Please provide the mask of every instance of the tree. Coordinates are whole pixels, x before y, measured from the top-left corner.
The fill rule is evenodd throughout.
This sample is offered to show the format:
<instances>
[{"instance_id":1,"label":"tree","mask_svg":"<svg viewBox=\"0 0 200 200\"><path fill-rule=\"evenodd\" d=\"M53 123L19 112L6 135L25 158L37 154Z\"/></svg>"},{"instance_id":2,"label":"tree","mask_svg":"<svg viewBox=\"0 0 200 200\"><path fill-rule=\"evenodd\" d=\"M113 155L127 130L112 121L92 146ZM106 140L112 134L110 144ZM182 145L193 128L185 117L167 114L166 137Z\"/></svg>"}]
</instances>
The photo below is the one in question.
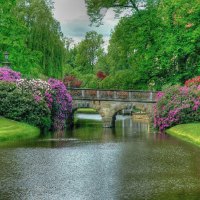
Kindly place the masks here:
<instances>
[{"instance_id":1,"label":"tree","mask_svg":"<svg viewBox=\"0 0 200 200\"><path fill-rule=\"evenodd\" d=\"M186 80L196 75L200 74L200 39L199 19L200 11L200 7L198 6L198 0L192 2L188 0L182 0L178 1L172 0L167 0L153 1L150 0L146 2L145 9L141 9L137 12L132 12L132 14L121 19L119 23L115 28L111 36L108 52L104 57L109 70L108 74L110 74L105 80L105 85L112 87L116 84L114 80L116 78L121 81L120 87L124 89L130 87L127 85L131 85L136 89L148 89L151 83L155 83L155 89L161 89L163 85L178 84L176 83L182 84ZM100 9L104 7L107 8L115 3L119 3L119 1L109 1L109 4L104 4L108 1L99 1L100 3L96 6ZM133 76L126 76L131 79L127 82L128 78L126 78L121 74L130 74ZM98 65L99 69L103 62L99 60ZM94 13L94 20L98 13L98 12ZM126 6L127 1L123 1Z\"/></svg>"},{"instance_id":2,"label":"tree","mask_svg":"<svg viewBox=\"0 0 200 200\"><path fill-rule=\"evenodd\" d=\"M103 52L103 46L102 48L103 42L103 37L94 31L90 31L92 32L87 32L84 40L82 41L75 47L77 52L76 53L75 60L75 64L78 70L80 71L84 74L88 73L92 73L94 72L95 64L97 63L98 59Z\"/></svg>"},{"instance_id":3,"label":"tree","mask_svg":"<svg viewBox=\"0 0 200 200\"><path fill-rule=\"evenodd\" d=\"M88 14L90 17L91 22L94 23L100 24L105 14L105 12L103 12L103 9L106 10L110 8L112 8L117 12L115 13L119 13L125 9L128 9L132 11L133 12L139 12L142 5L144 5L145 0L85 0L87 6L87 10Z\"/></svg>"},{"instance_id":4,"label":"tree","mask_svg":"<svg viewBox=\"0 0 200 200\"><path fill-rule=\"evenodd\" d=\"M4 0L0 1L0 55L1 53L0 63L3 59L2 54L4 51L8 51L10 54L10 60L12 63L12 68L13 68L25 74L29 75L34 72L33 68L39 66L39 62L40 56L39 52L31 50L31 49L27 47L26 43L27 27L24 26L22 22L18 19L16 11L17 2L15 0L9 1Z\"/></svg>"},{"instance_id":5,"label":"tree","mask_svg":"<svg viewBox=\"0 0 200 200\"><path fill-rule=\"evenodd\" d=\"M10 60L12 63L12 68L18 71L27 76L32 76L36 77L41 76L50 76L60 78L63 76L63 66L65 63L66 55L66 51L65 47L66 43L60 28L60 24L54 19L52 10L53 8L53 3L49 0L13 0L9 1L1 0L0 5L0 61L2 61L2 52L9 51L10 55Z\"/></svg>"},{"instance_id":6,"label":"tree","mask_svg":"<svg viewBox=\"0 0 200 200\"><path fill-rule=\"evenodd\" d=\"M58 77L63 77L63 72L62 72L66 54L65 44L65 39L61 31L60 23L54 19L52 9L53 9L53 5L52 1L44 0L19 0L17 5L18 17L24 24L28 29L26 37L27 41L27 46L32 50L40 52L41 54L40 66L42 67L42 73L47 76Z\"/></svg>"}]
</instances>

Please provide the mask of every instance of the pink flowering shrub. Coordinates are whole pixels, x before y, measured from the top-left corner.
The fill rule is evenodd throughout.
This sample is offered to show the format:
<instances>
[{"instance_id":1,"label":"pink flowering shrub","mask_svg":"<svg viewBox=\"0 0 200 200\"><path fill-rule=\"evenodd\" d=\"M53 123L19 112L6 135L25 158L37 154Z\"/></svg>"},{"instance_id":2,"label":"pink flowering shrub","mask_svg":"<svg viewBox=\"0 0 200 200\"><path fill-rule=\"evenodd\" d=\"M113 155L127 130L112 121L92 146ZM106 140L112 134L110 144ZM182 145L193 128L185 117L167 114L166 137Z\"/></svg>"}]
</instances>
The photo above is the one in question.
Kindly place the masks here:
<instances>
[{"instance_id":1,"label":"pink flowering shrub","mask_svg":"<svg viewBox=\"0 0 200 200\"><path fill-rule=\"evenodd\" d=\"M6 84L12 83L16 85L17 91L20 93L22 97L28 94L33 97L33 98L35 102L38 107L42 105L49 110L49 113L51 113L52 124L54 130L62 130L65 128L66 122L68 116L72 110L72 99L65 86L61 81L54 79L49 79L49 81L43 81L39 79L33 79L29 80L25 79L21 79L21 77L20 73L14 71L8 68L0 68L0 83L2 82Z\"/></svg>"},{"instance_id":2,"label":"pink flowering shrub","mask_svg":"<svg viewBox=\"0 0 200 200\"><path fill-rule=\"evenodd\" d=\"M196 121L200 121L200 87L194 85L189 87L185 86L182 87L178 86L174 86L169 88L163 92L159 92L157 95L157 102L155 106L154 107L154 124L155 128L157 128L161 131L162 131L172 126L179 124L194 122Z\"/></svg>"},{"instance_id":3,"label":"pink flowering shrub","mask_svg":"<svg viewBox=\"0 0 200 200\"><path fill-rule=\"evenodd\" d=\"M16 83L17 87L23 92L31 92L34 97L35 101L39 102L43 100L45 101L47 106L51 109L52 108L53 98L52 96L53 92L49 83L45 81L43 81L39 79L33 79L29 80L25 79L20 79L16 81Z\"/></svg>"},{"instance_id":4,"label":"pink flowering shrub","mask_svg":"<svg viewBox=\"0 0 200 200\"><path fill-rule=\"evenodd\" d=\"M10 119L18 121L27 123L38 127L43 131L48 130L51 126L51 113L49 109L46 105L45 101L38 101L40 102L35 101L34 97L31 92L27 91L29 92L24 91L23 94L19 89L15 83L0 81L0 116L3 116Z\"/></svg>"},{"instance_id":5,"label":"pink flowering shrub","mask_svg":"<svg viewBox=\"0 0 200 200\"><path fill-rule=\"evenodd\" d=\"M16 72L12 70L11 69L6 67L2 67L1 69L0 67L0 81L11 82L15 82L21 78L21 74L18 72Z\"/></svg>"},{"instance_id":6,"label":"pink flowering shrub","mask_svg":"<svg viewBox=\"0 0 200 200\"><path fill-rule=\"evenodd\" d=\"M16 83L19 89L24 92L28 92L28 91L32 93L36 102L45 101L47 105L51 112L51 115L53 127L54 130L63 130L65 127L67 118L72 109L72 99L65 86L62 81L61 81L54 79L49 79L49 81L48 82L37 79L28 80L26 79L21 79L16 81Z\"/></svg>"},{"instance_id":7,"label":"pink flowering shrub","mask_svg":"<svg viewBox=\"0 0 200 200\"><path fill-rule=\"evenodd\" d=\"M66 120L69 114L72 110L72 98L70 94L68 93L66 88L63 82L55 79L49 79L48 83L50 84L51 88L53 91L53 106L52 110L53 122L53 126L55 130L62 130L65 128Z\"/></svg>"},{"instance_id":8,"label":"pink flowering shrub","mask_svg":"<svg viewBox=\"0 0 200 200\"><path fill-rule=\"evenodd\" d=\"M200 76L196 76L198 77L195 77L186 81L185 84L185 86L189 86L196 85L196 86L200 85Z\"/></svg>"}]
</instances>

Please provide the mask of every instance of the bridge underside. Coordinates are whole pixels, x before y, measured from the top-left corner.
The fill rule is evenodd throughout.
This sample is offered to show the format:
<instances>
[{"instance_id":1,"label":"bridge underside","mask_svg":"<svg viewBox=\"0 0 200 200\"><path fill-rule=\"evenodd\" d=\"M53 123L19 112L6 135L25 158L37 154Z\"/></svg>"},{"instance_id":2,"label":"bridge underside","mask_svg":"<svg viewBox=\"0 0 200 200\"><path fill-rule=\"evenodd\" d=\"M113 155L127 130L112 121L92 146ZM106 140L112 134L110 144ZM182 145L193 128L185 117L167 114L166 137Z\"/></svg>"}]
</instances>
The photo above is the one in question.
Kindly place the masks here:
<instances>
[{"instance_id":1,"label":"bridge underside","mask_svg":"<svg viewBox=\"0 0 200 200\"><path fill-rule=\"evenodd\" d=\"M137 102L126 102L106 101L99 101L95 100L91 101L87 100L74 100L73 103L73 109L74 111L78 109L79 108L92 108L94 109L101 115L103 123L103 127L106 128L110 128L115 127L115 122L117 113L122 110L126 109L130 109L134 107L148 114L151 120L153 116L153 103Z\"/></svg>"}]
</instances>

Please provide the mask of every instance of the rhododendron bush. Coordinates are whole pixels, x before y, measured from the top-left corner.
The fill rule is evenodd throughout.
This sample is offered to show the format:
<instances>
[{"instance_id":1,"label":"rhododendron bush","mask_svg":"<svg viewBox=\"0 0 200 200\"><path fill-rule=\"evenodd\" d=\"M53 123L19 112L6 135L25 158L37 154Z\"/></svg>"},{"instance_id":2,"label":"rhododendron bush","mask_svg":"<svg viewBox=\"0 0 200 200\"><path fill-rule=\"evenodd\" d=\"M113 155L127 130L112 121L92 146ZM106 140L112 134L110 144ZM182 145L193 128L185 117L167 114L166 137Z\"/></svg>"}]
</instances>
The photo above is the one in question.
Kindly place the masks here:
<instances>
[{"instance_id":1,"label":"rhododendron bush","mask_svg":"<svg viewBox=\"0 0 200 200\"><path fill-rule=\"evenodd\" d=\"M82 81L78 80L75 76L69 75L67 76L65 76L63 80L63 84L64 83L66 87L71 87L78 88L82 85Z\"/></svg>"},{"instance_id":2,"label":"rhododendron bush","mask_svg":"<svg viewBox=\"0 0 200 200\"><path fill-rule=\"evenodd\" d=\"M28 93L31 94L35 102L39 105L40 105L45 102L44 106L48 108L50 113L51 113L51 119L54 131L55 130L63 130L65 127L66 121L68 116L72 110L72 99L70 95L67 91L65 85L61 81L54 79L49 79L49 81L43 81L39 79L34 79L30 80L26 79L22 79L20 73L14 71L8 68L0 68L0 81L3 82L8 82L16 84L17 89L21 92L22 96Z\"/></svg>"},{"instance_id":3,"label":"rhododendron bush","mask_svg":"<svg viewBox=\"0 0 200 200\"><path fill-rule=\"evenodd\" d=\"M98 79L102 80L106 78L107 76L104 72L100 71L98 71L96 75Z\"/></svg>"},{"instance_id":4,"label":"rhododendron bush","mask_svg":"<svg viewBox=\"0 0 200 200\"><path fill-rule=\"evenodd\" d=\"M53 92L51 88L51 86L48 82L40 80L41 79L34 79L30 80L24 79L20 79L16 81L17 88L18 87L22 92L31 92L34 97L35 101L38 102L42 101L43 100L45 101L47 105L50 109L52 108L53 98L52 96Z\"/></svg>"},{"instance_id":5,"label":"rhododendron bush","mask_svg":"<svg viewBox=\"0 0 200 200\"><path fill-rule=\"evenodd\" d=\"M29 92L24 91L22 95L22 93L17 87L15 83L0 81L0 116L3 116L10 119L18 121L23 122L39 127L42 131L48 130L51 126L51 115L50 110L46 105L45 101L36 102L34 99L33 95Z\"/></svg>"},{"instance_id":6,"label":"rhododendron bush","mask_svg":"<svg viewBox=\"0 0 200 200\"><path fill-rule=\"evenodd\" d=\"M21 74L18 72L16 72L6 67L2 67L1 69L0 67L0 81L12 82L16 82L15 81L20 79L21 78Z\"/></svg>"},{"instance_id":7,"label":"rhododendron bush","mask_svg":"<svg viewBox=\"0 0 200 200\"><path fill-rule=\"evenodd\" d=\"M186 81L185 84L185 86L191 86L196 85L196 86L200 85L200 76L196 76L198 77L195 77Z\"/></svg>"},{"instance_id":8,"label":"rhododendron bush","mask_svg":"<svg viewBox=\"0 0 200 200\"><path fill-rule=\"evenodd\" d=\"M157 102L154 108L155 113L154 118L154 123L155 127L159 129L161 131L165 130L165 129L178 124L188 123L193 122L200 121L200 85L191 85L191 87L190 84L187 86L173 86L169 88L163 92L159 92L157 95Z\"/></svg>"},{"instance_id":9,"label":"rhododendron bush","mask_svg":"<svg viewBox=\"0 0 200 200\"><path fill-rule=\"evenodd\" d=\"M63 82L55 79L49 79L48 83L49 83L53 92L53 106L52 110L53 120L53 125L54 129L59 130L60 130L64 129L65 125L65 122L68 116L68 115L72 110L72 99L70 94L68 93L66 88Z\"/></svg>"}]
</instances>

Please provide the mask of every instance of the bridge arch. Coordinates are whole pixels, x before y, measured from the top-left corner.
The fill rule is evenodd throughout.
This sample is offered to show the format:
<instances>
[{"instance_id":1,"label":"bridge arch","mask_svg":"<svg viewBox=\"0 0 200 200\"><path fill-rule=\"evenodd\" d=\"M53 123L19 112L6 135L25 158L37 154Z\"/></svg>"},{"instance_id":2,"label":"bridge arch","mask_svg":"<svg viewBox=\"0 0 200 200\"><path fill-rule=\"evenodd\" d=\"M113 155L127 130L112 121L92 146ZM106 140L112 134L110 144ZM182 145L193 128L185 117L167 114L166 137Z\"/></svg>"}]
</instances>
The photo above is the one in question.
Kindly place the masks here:
<instances>
[{"instance_id":1,"label":"bridge arch","mask_svg":"<svg viewBox=\"0 0 200 200\"><path fill-rule=\"evenodd\" d=\"M108 116L106 120L107 120L107 125L105 124L106 122L104 122L104 127L113 127L115 126L115 122L117 114L121 111L124 110L128 109L132 110L134 108L138 109L145 113L148 117L150 119L152 119L153 113L153 108L151 104L139 103L136 102L132 103L123 102L119 103L118 105L118 103L114 106L113 107L113 111L110 105L109 114L108 113L106 114L105 112L104 116Z\"/></svg>"},{"instance_id":2,"label":"bridge arch","mask_svg":"<svg viewBox=\"0 0 200 200\"><path fill-rule=\"evenodd\" d=\"M74 119L74 112L80 108L90 108L94 109L99 113L102 118L103 126L105 128L110 128L115 127L115 122L117 113L118 113L122 110L127 109L131 109L134 107L141 110L149 115L150 119L151 118L153 109L152 104L148 104L135 102L126 102L106 101L97 101L79 100L75 100L73 103L73 111L72 115L73 115L72 119Z\"/></svg>"},{"instance_id":3,"label":"bridge arch","mask_svg":"<svg viewBox=\"0 0 200 200\"><path fill-rule=\"evenodd\" d=\"M89 108L93 109L102 117L100 112L98 108L94 106L96 105L95 104L91 102L87 101L73 101L72 113L71 114L69 118L68 123L71 128L74 127L74 119L75 115L78 110L78 109L85 108Z\"/></svg>"},{"instance_id":4,"label":"bridge arch","mask_svg":"<svg viewBox=\"0 0 200 200\"><path fill-rule=\"evenodd\" d=\"M103 127L108 128L114 127L115 125L116 114L121 110L129 108L134 106L135 107L141 110L146 113L152 118L153 114L153 107L154 103L156 103L155 99L156 93L151 91L135 91L107 90L103 90L83 89L73 89L68 91L72 94L73 102L73 111L77 110L79 108L92 108L94 109L101 115L103 123Z\"/></svg>"}]
</instances>

